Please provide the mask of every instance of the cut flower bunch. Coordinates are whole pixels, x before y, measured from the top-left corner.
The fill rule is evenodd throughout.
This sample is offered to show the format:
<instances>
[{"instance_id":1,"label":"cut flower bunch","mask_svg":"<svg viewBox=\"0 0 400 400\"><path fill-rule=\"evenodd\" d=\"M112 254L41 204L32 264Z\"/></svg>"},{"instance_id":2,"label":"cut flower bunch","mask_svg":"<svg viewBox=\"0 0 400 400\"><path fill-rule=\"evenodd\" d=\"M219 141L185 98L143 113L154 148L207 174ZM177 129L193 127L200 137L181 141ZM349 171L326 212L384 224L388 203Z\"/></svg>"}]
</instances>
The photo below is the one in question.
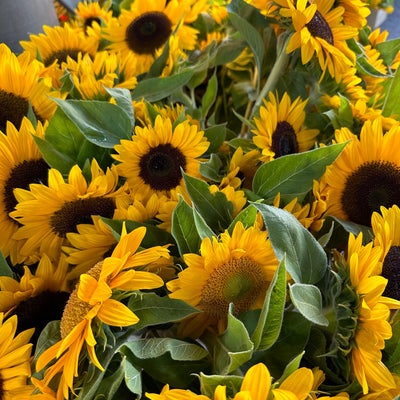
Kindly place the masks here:
<instances>
[{"instance_id":1,"label":"cut flower bunch","mask_svg":"<svg viewBox=\"0 0 400 400\"><path fill-rule=\"evenodd\" d=\"M78 399L221 400L351 399L392 400L400 395L400 39L388 40L388 32L370 27L367 18L373 9L391 7L391 2L372 2L365 0L147 0L80 2L72 14L58 6L60 26L47 26L21 43L22 51L17 55L2 42L0 50L0 399L67 400Z\"/></svg>"}]
</instances>

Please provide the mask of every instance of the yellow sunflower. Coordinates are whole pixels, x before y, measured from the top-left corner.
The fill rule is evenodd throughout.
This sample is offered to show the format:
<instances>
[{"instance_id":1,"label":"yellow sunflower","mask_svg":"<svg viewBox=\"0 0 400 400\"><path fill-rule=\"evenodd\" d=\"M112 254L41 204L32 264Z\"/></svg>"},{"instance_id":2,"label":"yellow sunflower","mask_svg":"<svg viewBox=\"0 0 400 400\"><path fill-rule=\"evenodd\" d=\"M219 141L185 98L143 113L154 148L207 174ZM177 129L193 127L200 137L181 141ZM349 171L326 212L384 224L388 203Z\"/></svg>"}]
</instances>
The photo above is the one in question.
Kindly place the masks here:
<instances>
[{"instance_id":1,"label":"yellow sunflower","mask_svg":"<svg viewBox=\"0 0 400 400\"><path fill-rule=\"evenodd\" d=\"M379 247L374 247L372 242L366 245L362 245L362 234L355 237L350 233L348 244L348 252L346 262L352 287L359 299L357 313L357 327L352 339L351 358L352 371L356 379L362 388L363 394L396 388L396 384L391 373L382 361L382 350L385 346L385 341L392 336L392 329L389 321L390 309L400 309L400 301L388 297L384 297L383 293L387 284L387 279L378 274L382 267L380 260L383 250Z\"/></svg>"},{"instance_id":2,"label":"yellow sunflower","mask_svg":"<svg viewBox=\"0 0 400 400\"><path fill-rule=\"evenodd\" d=\"M322 178L325 185L324 194L327 200L327 214L367 226L371 226L371 216L374 211L379 211L381 206L390 207L395 204L400 204L400 162L397 150L400 143L400 126L394 126L384 134L381 120L377 119L373 121L366 121L361 128L360 139L346 128L335 131L336 142L349 142L342 152L332 165L328 166L326 172Z\"/></svg>"},{"instance_id":3,"label":"yellow sunflower","mask_svg":"<svg viewBox=\"0 0 400 400\"><path fill-rule=\"evenodd\" d=\"M5 132L6 125L7 121L12 122L18 129L24 116L27 116L29 108L29 100L36 85L39 80L40 73L43 66L36 60L31 60L28 54L22 54L18 57L10 50L6 44L0 42L0 131Z\"/></svg>"},{"instance_id":4,"label":"yellow sunflower","mask_svg":"<svg viewBox=\"0 0 400 400\"><path fill-rule=\"evenodd\" d=\"M368 23L367 17L371 14L371 11L367 1L363 0L338 0L336 5L344 8L343 19L345 25L354 27L358 29L365 27Z\"/></svg>"},{"instance_id":5,"label":"yellow sunflower","mask_svg":"<svg viewBox=\"0 0 400 400\"><path fill-rule=\"evenodd\" d=\"M194 176L199 176L199 168L200 162L198 158L204 154L210 144L205 137L204 132L199 130L197 126L185 121L178 124L173 128L170 118L164 119L157 115L154 126L141 127L137 126L131 140L121 140L121 144L115 146L115 150L119 153L112 156L121 163L117 165L118 173L125 178L132 190L147 196L151 193L156 193L162 195L167 195L173 190L181 188L183 184L181 169L189 175Z\"/></svg>"},{"instance_id":6,"label":"yellow sunflower","mask_svg":"<svg viewBox=\"0 0 400 400\"><path fill-rule=\"evenodd\" d=\"M19 224L9 216L10 212L14 211L17 201L14 194L14 189L19 188L28 189L31 183L47 182L49 167L43 158L33 139L32 134L43 137L45 128L39 121L36 130L28 119L24 117L19 130L10 122L7 123L5 134L0 133L0 229L2 233L0 236L0 250L5 257L10 257L11 263L15 265L24 262L25 258L31 256L29 253L26 257L21 255L20 250L24 243L13 238L13 234L17 231Z\"/></svg>"},{"instance_id":7,"label":"yellow sunflower","mask_svg":"<svg viewBox=\"0 0 400 400\"><path fill-rule=\"evenodd\" d=\"M116 189L118 181L118 176L114 167L108 168L105 173L99 167L97 162L94 158L91 164L91 181L87 182L80 168L76 164L70 172L66 183L61 173L55 169L50 169L48 177L48 185L40 184L31 184L29 190L21 189L15 189L14 193L18 203L10 214L21 226L13 236L14 240L21 240L25 241L20 249L21 255L26 257L33 254L48 254L52 260L57 260L61 252L61 247L68 244L67 233L77 231L77 225L83 223L91 223L91 215L98 215L109 218L113 217L115 206L115 197L120 193Z\"/></svg>"},{"instance_id":8,"label":"yellow sunflower","mask_svg":"<svg viewBox=\"0 0 400 400\"><path fill-rule=\"evenodd\" d=\"M104 38L110 42L108 49L117 52L121 52L123 56L128 53L132 53L139 59L139 64L143 66L144 72L148 70L158 54L173 34L178 40L180 49L185 50L191 50L195 48L198 31L185 23L185 18L194 19L190 0L173 0L169 1L163 0L150 0L145 2L137 0L132 2L129 10L122 9L118 18L113 18L105 28L103 34Z\"/></svg>"},{"instance_id":9,"label":"yellow sunflower","mask_svg":"<svg viewBox=\"0 0 400 400\"><path fill-rule=\"evenodd\" d=\"M78 362L84 347L91 362L98 368L103 370L95 351L96 340L91 324L102 324L124 327L136 324L139 319L129 308L122 303L112 298L113 290L126 291L157 288L163 285L163 280L155 274L135 269L163 258L169 258L168 250L164 247L158 246L139 251L138 250L146 232L146 228L139 228L127 234L125 230L121 233L121 239L111 255L80 276L80 280L70 297L64 311L60 325L62 339L40 355L36 365L37 372L43 369L55 358L55 363L45 369L43 384L49 386L55 376L59 376L60 380L57 390L57 398L69 399L69 392L73 390L74 378L79 375Z\"/></svg>"},{"instance_id":10,"label":"yellow sunflower","mask_svg":"<svg viewBox=\"0 0 400 400\"><path fill-rule=\"evenodd\" d=\"M306 129L303 127L306 115L305 110L307 100L302 101L300 97L292 102L288 94L285 92L281 100L271 92L268 101L264 98L264 104L260 109L260 114L259 118L253 118L257 128L252 131L254 134L253 141L262 152L261 160L266 162L284 155L306 151L310 149L314 144L319 131L315 129Z\"/></svg>"},{"instance_id":11,"label":"yellow sunflower","mask_svg":"<svg viewBox=\"0 0 400 400\"><path fill-rule=\"evenodd\" d=\"M17 399L21 399L23 395L27 395L32 391L32 387L27 384L27 380L31 374L31 357L32 345L29 341L33 333L33 329L26 330L16 335L18 322L16 315L6 319L3 313L0 313L0 375L1 393L2 399L8 400Z\"/></svg>"},{"instance_id":12,"label":"yellow sunflower","mask_svg":"<svg viewBox=\"0 0 400 400\"><path fill-rule=\"evenodd\" d=\"M307 64L315 55L324 74L328 70L328 73L338 81L347 69L355 65L355 55L347 45L346 40L356 37L358 32L358 28L343 24L343 16L345 9L340 6L335 6L335 0L315 0L312 3L306 0L300 0L295 2L289 1L287 3L289 7L281 9L281 14L286 17L292 18L293 27L295 31L292 35L287 45L286 52L291 53L298 49L301 51L301 60L303 64Z\"/></svg>"},{"instance_id":13,"label":"yellow sunflower","mask_svg":"<svg viewBox=\"0 0 400 400\"><path fill-rule=\"evenodd\" d=\"M278 264L266 232L254 227L246 228L240 222L235 225L231 236L226 230L219 238L206 238L201 242L200 254L185 254L183 258L188 267L178 274L178 278L167 283L167 287L171 292L169 297L183 300L202 311L184 322L181 327L182 335L198 337L208 328L215 329L221 333L226 327L226 322L229 304L233 302L235 312L239 313L252 309L261 308L268 286L272 279Z\"/></svg>"},{"instance_id":14,"label":"yellow sunflower","mask_svg":"<svg viewBox=\"0 0 400 400\"><path fill-rule=\"evenodd\" d=\"M30 328L36 328L33 338L33 342L36 341L40 333L47 323L51 321L60 319L70 291L68 275L69 266L66 261L65 257L61 257L58 263L53 264L47 256L43 255L34 274L28 267L24 265L24 273L19 280L6 276L0 276L0 312L18 316L18 331ZM46 310L45 314L43 311L44 307Z\"/></svg>"}]
</instances>

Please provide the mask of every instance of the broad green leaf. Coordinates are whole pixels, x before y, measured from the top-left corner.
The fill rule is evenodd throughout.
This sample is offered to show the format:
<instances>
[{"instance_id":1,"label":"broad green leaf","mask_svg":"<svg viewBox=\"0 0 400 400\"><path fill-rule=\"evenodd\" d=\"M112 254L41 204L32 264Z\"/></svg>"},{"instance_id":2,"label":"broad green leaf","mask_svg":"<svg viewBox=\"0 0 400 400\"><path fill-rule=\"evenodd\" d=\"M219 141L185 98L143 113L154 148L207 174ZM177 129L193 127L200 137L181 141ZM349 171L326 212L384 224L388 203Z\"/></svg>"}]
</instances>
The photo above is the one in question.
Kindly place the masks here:
<instances>
[{"instance_id":1,"label":"broad green leaf","mask_svg":"<svg viewBox=\"0 0 400 400\"><path fill-rule=\"evenodd\" d=\"M214 398L215 389L220 385L226 387L226 393L227 399L233 399L235 394L240 391L241 384L244 378L240 376L230 375L205 375L202 371L199 376L201 393L211 399Z\"/></svg>"},{"instance_id":2,"label":"broad green leaf","mask_svg":"<svg viewBox=\"0 0 400 400\"><path fill-rule=\"evenodd\" d=\"M398 68L394 76L389 78L390 82L388 89L384 97L384 103L382 108L382 112L383 116L388 117L396 117L400 116L400 104L399 100L400 96L400 69Z\"/></svg>"},{"instance_id":3,"label":"broad green leaf","mask_svg":"<svg viewBox=\"0 0 400 400\"><path fill-rule=\"evenodd\" d=\"M312 189L313 181L319 179L324 173L327 166L333 163L344 148L347 143L339 143L300 153L283 156L262 165L257 171L253 180L253 191L268 202L274 199L277 194L281 192L281 197L290 200L296 197L301 198Z\"/></svg>"},{"instance_id":4,"label":"broad green leaf","mask_svg":"<svg viewBox=\"0 0 400 400\"><path fill-rule=\"evenodd\" d=\"M376 48L377 48L380 54L380 59L381 57L384 61L386 65L390 66L400 50L400 38L396 38L392 40L387 40L376 44Z\"/></svg>"},{"instance_id":5,"label":"broad green leaf","mask_svg":"<svg viewBox=\"0 0 400 400\"><path fill-rule=\"evenodd\" d=\"M96 396L102 396L99 398L106 400L112 400L116 394L121 384L124 379L127 366L126 360L127 359L123 358L120 363L120 367L115 370L112 374L105 376L100 381L96 391Z\"/></svg>"},{"instance_id":6,"label":"broad green leaf","mask_svg":"<svg viewBox=\"0 0 400 400\"><path fill-rule=\"evenodd\" d=\"M247 329L241 321L232 315L232 304L229 309L227 328L223 334L218 337L214 335L209 335L205 340L211 347L211 352L213 355L214 371L218 374L229 374L251 359L253 353L254 347L253 343L250 339Z\"/></svg>"},{"instance_id":7,"label":"broad green leaf","mask_svg":"<svg viewBox=\"0 0 400 400\"><path fill-rule=\"evenodd\" d=\"M179 321L188 316L199 312L197 309L178 299L173 299L166 296L160 297L153 293L137 293L136 295L132 295L129 300L128 307L139 317L139 321L135 326L136 329L141 329L145 327Z\"/></svg>"},{"instance_id":8,"label":"broad green leaf","mask_svg":"<svg viewBox=\"0 0 400 400\"><path fill-rule=\"evenodd\" d=\"M223 164L220 158L217 154L213 153L210 155L210 159L206 162L201 162L200 165L200 171L201 175L210 180L216 182L220 182L223 178L224 174L223 173Z\"/></svg>"},{"instance_id":9,"label":"broad green leaf","mask_svg":"<svg viewBox=\"0 0 400 400\"><path fill-rule=\"evenodd\" d=\"M300 222L290 213L285 210L264 204L252 203L261 213L268 231L269 237L276 255L280 262L286 256L286 269L296 283L307 283L312 284L318 282L324 275L327 269L327 257L324 250L310 232L302 226Z\"/></svg>"},{"instance_id":10,"label":"broad green leaf","mask_svg":"<svg viewBox=\"0 0 400 400\"><path fill-rule=\"evenodd\" d=\"M13 273L11 268L7 262L2 252L0 250L0 276L4 276L13 277Z\"/></svg>"},{"instance_id":11,"label":"broad green leaf","mask_svg":"<svg viewBox=\"0 0 400 400\"><path fill-rule=\"evenodd\" d=\"M131 341L126 342L124 346L130 350L134 356L140 359L155 359L167 353L169 353L172 359L178 361L196 361L204 359L208 355L208 351L196 344L173 338L148 338Z\"/></svg>"},{"instance_id":12,"label":"broad green leaf","mask_svg":"<svg viewBox=\"0 0 400 400\"><path fill-rule=\"evenodd\" d=\"M192 229L195 225L194 217L192 207L190 207L182 197L179 201L172 214L172 224L171 231L172 235L175 240L180 255L188 253L197 253L200 247L201 239L196 229Z\"/></svg>"},{"instance_id":13,"label":"broad green leaf","mask_svg":"<svg viewBox=\"0 0 400 400\"><path fill-rule=\"evenodd\" d=\"M141 372L137 369L131 363L128 359L124 358L125 362L124 366L125 378L124 376L125 383L128 389L133 393L138 395L142 395L142 387Z\"/></svg>"},{"instance_id":14,"label":"broad green leaf","mask_svg":"<svg viewBox=\"0 0 400 400\"><path fill-rule=\"evenodd\" d=\"M236 226L237 222L241 222L245 228L252 226L253 226L256 220L257 214L258 212L256 208L251 204L245 208L239 212L239 213L234 219L228 228L228 231L231 235L235 226Z\"/></svg>"},{"instance_id":15,"label":"broad green leaf","mask_svg":"<svg viewBox=\"0 0 400 400\"><path fill-rule=\"evenodd\" d=\"M204 219L200 213L194 208L192 208L195 225L197 231L199 235L201 240L202 240L206 238L210 238L216 235L210 227L209 227Z\"/></svg>"},{"instance_id":16,"label":"broad green leaf","mask_svg":"<svg viewBox=\"0 0 400 400\"><path fill-rule=\"evenodd\" d=\"M135 124L135 120L134 111L132 104L131 92L127 89L121 88L104 88L116 101L117 105L121 107L129 117L131 124L131 132L133 129Z\"/></svg>"},{"instance_id":17,"label":"broad green leaf","mask_svg":"<svg viewBox=\"0 0 400 400\"><path fill-rule=\"evenodd\" d=\"M210 193L209 188L207 183L199 179L195 178L183 173L186 188L193 203L193 205L202 216L208 225L214 232L218 232L222 231L228 227L232 221L233 205L222 192L217 192L214 194Z\"/></svg>"},{"instance_id":18,"label":"broad green leaf","mask_svg":"<svg viewBox=\"0 0 400 400\"><path fill-rule=\"evenodd\" d=\"M393 372L400 375L400 313L398 310L393 318L391 323L392 327L392 337L386 341L385 346L384 352L387 356L387 360L385 363L388 368Z\"/></svg>"},{"instance_id":19,"label":"broad green leaf","mask_svg":"<svg viewBox=\"0 0 400 400\"><path fill-rule=\"evenodd\" d=\"M224 124L216 124L218 125L213 125L209 127L204 130L204 134L210 143L210 145L205 154L212 154L218 151L218 150L223 143L225 139L226 135L226 125Z\"/></svg>"},{"instance_id":20,"label":"broad green leaf","mask_svg":"<svg viewBox=\"0 0 400 400\"><path fill-rule=\"evenodd\" d=\"M285 259L282 260L274 275L266 294L264 302L256 328L250 339L254 342L254 346L257 351L266 350L274 344L278 337L281 329L286 299L286 278Z\"/></svg>"},{"instance_id":21,"label":"broad green leaf","mask_svg":"<svg viewBox=\"0 0 400 400\"><path fill-rule=\"evenodd\" d=\"M120 106L105 101L89 100L66 100L54 99L58 105L76 126L88 141L102 148L112 148L117 144L119 144L121 139L129 139L132 135L132 125L130 117L127 114Z\"/></svg>"},{"instance_id":22,"label":"broad green leaf","mask_svg":"<svg viewBox=\"0 0 400 400\"><path fill-rule=\"evenodd\" d=\"M132 93L132 100L141 100L143 99L151 102L155 102L164 99L183 86L188 82L194 73L192 69L188 69L184 71L167 77L149 78L139 82L135 88Z\"/></svg>"},{"instance_id":23,"label":"broad green leaf","mask_svg":"<svg viewBox=\"0 0 400 400\"><path fill-rule=\"evenodd\" d=\"M322 309L322 296L320 290L316 286L308 284L298 283L289 286L290 296L294 305L305 318L314 323L318 325L324 326L328 326L329 322L327 318L324 315Z\"/></svg>"}]
</instances>

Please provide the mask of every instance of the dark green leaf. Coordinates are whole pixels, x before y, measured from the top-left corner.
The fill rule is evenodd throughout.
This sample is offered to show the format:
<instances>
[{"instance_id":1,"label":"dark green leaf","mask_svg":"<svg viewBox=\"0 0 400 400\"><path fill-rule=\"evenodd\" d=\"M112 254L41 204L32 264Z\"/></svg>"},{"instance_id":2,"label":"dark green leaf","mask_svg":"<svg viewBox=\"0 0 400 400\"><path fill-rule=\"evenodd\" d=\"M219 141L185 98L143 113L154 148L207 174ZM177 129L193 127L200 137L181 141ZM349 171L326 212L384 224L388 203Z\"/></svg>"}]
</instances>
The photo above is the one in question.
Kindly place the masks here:
<instances>
[{"instance_id":1,"label":"dark green leaf","mask_svg":"<svg viewBox=\"0 0 400 400\"><path fill-rule=\"evenodd\" d=\"M208 82L206 90L202 98L201 109L203 118L206 119L209 111L216 100L218 88L218 81L216 75L216 69Z\"/></svg>"},{"instance_id":2,"label":"dark green leaf","mask_svg":"<svg viewBox=\"0 0 400 400\"><path fill-rule=\"evenodd\" d=\"M221 375L206 375L201 372L199 377L201 390L201 393L211 399L214 398L215 389L220 385L226 387L226 393L227 399L233 399L236 393L240 391L241 384L243 380L242 376L228 375L229 376Z\"/></svg>"},{"instance_id":3,"label":"dark green leaf","mask_svg":"<svg viewBox=\"0 0 400 400\"><path fill-rule=\"evenodd\" d=\"M398 68L394 76L389 78L390 80L390 84L384 98L384 104L382 110L382 114L386 117L400 117L400 104L399 100L400 96L400 68Z\"/></svg>"},{"instance_id":4,"label":"dark green leaf","mask_svg":"<svg viewBox=\"0 0 400 400\"><path fill-rule=\"evenodd\" d=\"M11 268L7 262L2 252L0 250L0 276L4 276L13 277L13 273Z\"/></svg>"},{"instance_id":5,"label":"dark green leaf","mask_svg":"<svg viewBox=\"0 0 400 400\"><path fill-rule=\"evenodd\" d=\"M280 262L286 255L286 268L289 273L295 282L312 284L318 282L323 276L327 269L327 258L323 249L309 231L303 227L299 221L290 213L285 210L263 204L253 203L256 208L260 211L263 217L273 248L278 259Z\"/></svg>"},{"instance_id":6,"label":"dark green leaf","mask_svg":"<svg viewBox=\"0 0 400 400\"><path fill-rule=\"evenodd\" d=\"M212 154L216 152L224 142L226 135L226 125L224 124L219 124L217 125L212 125L212 126L205 129L204 134L210 143L210 145L206 153L207 154Z\"/></svg>"}]
</instances>

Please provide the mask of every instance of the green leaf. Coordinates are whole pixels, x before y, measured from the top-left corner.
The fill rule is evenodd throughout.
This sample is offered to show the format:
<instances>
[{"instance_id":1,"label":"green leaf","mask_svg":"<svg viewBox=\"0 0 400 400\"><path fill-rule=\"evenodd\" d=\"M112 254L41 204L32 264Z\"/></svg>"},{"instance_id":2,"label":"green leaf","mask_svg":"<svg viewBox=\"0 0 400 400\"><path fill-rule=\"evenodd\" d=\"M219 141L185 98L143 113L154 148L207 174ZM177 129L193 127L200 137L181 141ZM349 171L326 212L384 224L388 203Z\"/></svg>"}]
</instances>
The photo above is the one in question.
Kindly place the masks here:
<instances>
[{"instance_id":1,"label":"green leaf","mask_svg":"<svg viewBox=\"0 0 400 400\"><path fill-rule=\"evenodd\" d=\"M210 180L216 182L220 182L223 178L224 175L222 171L224 166L223 163L218 155L214 153L212 153L209 160L206 162L201 162L200 165L200 171L201 175Z\"/></svg>"},{"instance_id":2,"label":"green leaf","mask_svg":"<svg viewBox=\"0 0 400 400\"><path fill-rule=\"evenodd\" d=\"M112 148L117 144L119 144L121 139L130 139L132 134L132 126L131 119L124 110L119 106L108 102L95 100L67 100L53 99L76 126L88 141L102 148Z\"/></svg>"},{"instance_id":3,"label":"green leaf","mask_svg":"<svg viewBox=\"0 0 400 400\"><path fill-rule=\"evenodd\" d=\"M222 231L228 227L232 221L233 205L222 192L217 192L214 194L210 193L209 188L207 183L199 179L190 176L185 173L183 173L186 188L193 203L193 205L202 216L208 225L214 232L218 232Z\"/></svg>"},{"instance_id":4,"label":"green leaf","mask_svg":"<svg viewBox=\"0 0 400 400\"><path fill-rule=\"evenodd\" d=\"M35 352L34 357L34 363L36 363L40 355L46 350L54 344L61 340L60 321L50 321L46 326L41 332L36 344Z\"/></svg>"},{"instance_id":5,"label":"green leaf","mask_svg":"<svg viewBox=\"0 0 400 400\"><path fill-rule=\"evenodd\" d=\"M172 214L172 224L171 231L172 235L175 240L180 255L188 253L197 253L200 247L201 239L197 230L192 228L195 226L194 216L192 208L187 204L185 200L181 197Z\"/></svg>"},{"instance_id":6,"label":"green leaf","mask_svg":"<svg viewBox=\"0 0 400 400\"><path fill-rule=\"evenodd\" d=\"M193 213L194 219L196 229L199 235L201 240L205 239L206 237L210 238L216 235L208 225L200 213L194 208L192 209Z\"/></svg>"},{"instance_id":7,"label":"green leaf","mask_svg":"<svg viewBox=\"0 0 400 400\"><path fill-rule=\"evenodd\" d=\"M185 341L166 337L168 338L147 338L126 342L124 346L130 350L134 356L140 359L155 359L167 353L169 353L172 359L178 361L196 361L204 359L208 354L207 350L194 343L190 343Z\"/></svg>"},{"instance_id":8,"label":"green leaf","mask_svg":"<svg viewBox=\"0 0 400 400\"><path fill-rule=\"evenodd\" d=\"M129 300L128 306L139 318L139 322L135 325L135 329L141 329L145 327L179 321L188 316L199 312L197 309L178 299L173 299L166 296L160 297L153 293L137 293L136 295L132 295Z\"/></svg>"},{"instance_id":9,"label":"green leaf","mask_svg":"<svg viewBox=\"0 0 400 400\"><path fill-rule=\"evenodd\" d=\"M278 193L281 193L281 197L287 200L290 200L296 197L301 198L312 189L313 181L319 179L324 173L327 166L333 163L344 148L347 143L339 143L301 153L292 154L280 157L261 166L257 171L253 180L253 191L258 195L264 198L268 202L272 201Z\"/></svg>"},{"instance_id":10,"label":"green leaf","mask_svg":"<svg viewBox=\"0 0 400 400\"><path fill-rule=\"evenodd\" d=\"M358 236L361 232L363 235L363 243L365 244L371 241L374 237L374 235L371 227L366 226L355 223L351 221L347 221L340 219L336 217L330 216L329 218L331 219L340 225L346 232L351 233L356 236Z\"/></svg>"},{"instance_id":11,"label":"green leaf","mask_svg":"<svg viewBox=\"0 0 400 400\"><path fill-rule=\"evenodd\" d=\"M251 204L245 208L239 212L239 213L232 222L228 228L228 232L232 235L233 230L237 223L237 222L241 222L245 228L252 226L253 226L256 220L257 214L258 212L256 208Z\"/></svg>"},{"instance_id":12,"label":"green leaf","mask_svg":"<svg viewBox=\"0 0 400 400\"><path fill-rule=\"evenodd\" d=\"M281 383L293 373L300 367L300 363L302 359L305 352L303 350L302 352L291 360L287 365L282 375L279 379L279 383Z\"/></svg>"},{"instance_id":13,"label":"green leaf","mask_svg":"<svg viewBox=\"0 0 400 400\"><path fill-rule=\"evenodd\" d=\"M223 334L218 337L218 336L211 334L206 334L204 338L206 344L213 356L214 371L218 374L226 375L231 373L251 359L254 347L253 343L250 339L247 329L241 321L232 315L232 303L229 310L227 328Z\"/></svg>"},{"instance_id":14,"label":"green leaf","mask_svg":"<svg viewBox=\"0 0 400 400\"><path fill-rule=\"evenodd\" d=\"M281 328L283 319L284 309L286 301L286 278L285 259L282 260L275 273L266 294L264 302L256 328L252 335L251 339L254 343L255 350L266 350L272 346L278 338Z\"/></svg>"},{"instance_id":15,"label":"green leaf","mask_svg":"<svg viewBox=\"0 0 400 400\"><path fill-rule=\"evenodd\" d=\"M261 213L268 231L269 237L278 260L281 261L286 255L286 269L296 283L307 283L312 284L318 282L324 275L327 269L327 257L323 249L318 242L308 230L304 228L298 220L290 213L285 210L264 204L252 203Z\"/></svg>"},{"instance_id":16,"label":"green leaf","mask_svg":"<svg viewBox=\"0 0 400 400\"><path fill-rule=\"evenodd\" d=\"M155 102L163 99L169 96L175 91L185 85L190 79L193 75L193 70L189 69L179 73L177 73L171 76L160 78L149 78L139 82L135 88L132 93L132 100L141 100L143 99L151 102Z\"/></svg>"},{"instance_id":17,"label":"green leaf","mask_svg":"<svg viewBox=\"0 0 400 400\"><path fill-rule=\"evenodd\" d=\"M384 61L386 65L390 66L398 53L399 53L400 49L400 38L398 38L391 40L387 40L383 42L379 43L376 44L376 47L379 52L381 57Z\"/></svg>"},{"instance_id":18,"label":"green leaf","mask_svg":"<svg viewBox=\"0 0 400 400\"><path fill-rule=\"evenodd\" d=\"M227 399L233 399L236 393L240 391L240 389L243 379L241 376L227 375L229 376L221 375L205 375L202 371L199 377L200 383L201 393L211 399L214 398L215 389L220 385L226 387L226 393Z\"/></svg>"},{"instance_id":19,"label":"green leaf","mask_svg":"<svg viewBox=\"0 0 400 400\"><path fill-rule=\"evenodd\" d=\"M328 326L329 322L327 318L324 315L322 309L322 296L320 290L316 286L308 284L296 283L289 286L289 290L292 301L295 306L304 317L310 321L318 325L324 326Z\"/></svg>"},{"instance_id":20,"label":"green leaf","mask_svg":"<svg viewBox=\"0 0 400 400\"><path fill-rule=\"evenodd\" d=\"M208 149L207 150L206 155L211 154L211 155L217 151L223 143L225 139L226 135L226 125L224 124L219 124L217 125L213 125L205 129L204 134L210 143L210 145Z\"/></svg>"},{"instance_id":21,"label":"green leaf","mask_svg":"<svg viewBox=\"0 0 400 400\"><path fill-rule=\"evenodd\" d=\"M116 369L113 373L102 378L97 388L95 398L100 395L102 400L112 400L117 392L125 376L127 364L125 358L123 358L120 363L120 367Z\"/></svg>"},{"instance_id":22,"label":"green leaf","mask_svg":"<svg viewBox=\"0 0 400 400\"><path fill-rule=\"evenodd\" d=\"M142 387L141 372L137 369L135 367L128 359L124 358L125 363L124 365L125 379L125 383L128 389L133 393L138 395L142 395Z\"/></svg>"},{"instance_id":23,"label":"green leaf","mask_svg":"<svg viewBox=\"0 0 400 400\"><path fill-rule=\"evenodd\" d=\"M214 70L214 72L210 79L209 79L206 90L202 98L201 106L202 116L205 120L208 114L208 113L215 101L217 96L218 86L218 80L216 76L216 70Z\"/></svg>"},{"instance_id":24,"label":"green leaf","mask_svg":"<svg viewBox=\"0 0 400 400\"><path fill-rule=\"evenodd\" d=\"M105 88L106 91L115 99L117 104L128 116L130 120L131 124L131 132L136 124L135 123L134 110L132 104L131 92L127 89L121 88Z\"/></svg>"},{"instance_id":25,"label":"green leaf","mask_svg":"<svg viewBox=\"0 0 400 400\"><path fill-rule=\"evenodd\" d=\"M4 276L13 277L13 273L11 268L9 264L7 262L2 252L0 250L0 276Z\"/></svg>"},{"instance_id":26,"label":"green leaf","mask_svg":"<svg viewBox=\"0 0 400 400\"><path fill-rule=\"evenodd\" d=\"M398 68L394 76L389 78L390 82L389 86L384 98L384 103L382 109L382 115L386 117L396 117L400 116L400 104L399 100L400 96L400 69Z\"/></svg>"}]
</instances>

